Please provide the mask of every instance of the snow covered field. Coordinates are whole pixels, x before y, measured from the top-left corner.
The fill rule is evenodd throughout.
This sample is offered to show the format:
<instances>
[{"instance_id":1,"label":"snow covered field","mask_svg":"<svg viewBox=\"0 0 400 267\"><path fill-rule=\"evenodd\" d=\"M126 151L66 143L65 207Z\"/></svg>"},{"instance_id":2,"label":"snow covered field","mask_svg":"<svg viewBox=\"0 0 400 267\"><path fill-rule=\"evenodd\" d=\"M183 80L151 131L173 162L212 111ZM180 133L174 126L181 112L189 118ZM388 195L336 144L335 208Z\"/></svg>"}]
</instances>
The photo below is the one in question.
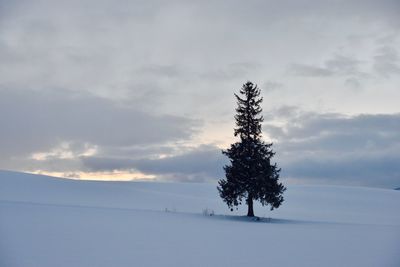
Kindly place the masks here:
<instances>
[{"instance_id":1,"label":"snow covered field","mask_svg":"<svg viewBox=\"0 0 400 267\"><path fill-rule=\"evenodd\" d=\"M68 180L34 175L0 171L0 267L29 266L47 267L80 266L221 266L400 266L400 191L355 187L309 186L289 186L285 194L285 201L280 209L271 212L266 208L256 207L255 214L266 218L258 222L249 220L241 215L245 214L245 207L232 213L219 198L215 185L201 184L127 182L101 182ZM215 211L216 216L205 216L201 213L207 208Z\"/></svg>"}]
</instances>

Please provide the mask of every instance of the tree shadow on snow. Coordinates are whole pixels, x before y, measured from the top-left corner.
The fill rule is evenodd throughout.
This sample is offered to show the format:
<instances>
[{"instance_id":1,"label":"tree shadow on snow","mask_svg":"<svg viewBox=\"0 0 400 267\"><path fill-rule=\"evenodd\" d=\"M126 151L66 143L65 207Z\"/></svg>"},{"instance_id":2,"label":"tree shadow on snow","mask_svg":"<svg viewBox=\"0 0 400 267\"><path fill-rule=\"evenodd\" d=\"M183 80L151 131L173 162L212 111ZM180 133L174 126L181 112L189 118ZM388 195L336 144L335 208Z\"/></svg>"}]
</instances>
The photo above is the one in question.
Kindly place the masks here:
<instances>
[{"instance_id":1,"label":"tree shadow on snow","mask_svg":"<svg viewBox=\"0 0 400 267\"><path fill-rule=\"evenodd\" d=\"M323 223L324 224L328 223L329 225L329 222L310 221L302 220L284 219L280 218L260 217L249 217L245 216L229 215L212 215L214 216L209 216L216 219L225 220L237 221L242 222L263 223L276 224L319 224Z\"/></svg>"}]
</instances>

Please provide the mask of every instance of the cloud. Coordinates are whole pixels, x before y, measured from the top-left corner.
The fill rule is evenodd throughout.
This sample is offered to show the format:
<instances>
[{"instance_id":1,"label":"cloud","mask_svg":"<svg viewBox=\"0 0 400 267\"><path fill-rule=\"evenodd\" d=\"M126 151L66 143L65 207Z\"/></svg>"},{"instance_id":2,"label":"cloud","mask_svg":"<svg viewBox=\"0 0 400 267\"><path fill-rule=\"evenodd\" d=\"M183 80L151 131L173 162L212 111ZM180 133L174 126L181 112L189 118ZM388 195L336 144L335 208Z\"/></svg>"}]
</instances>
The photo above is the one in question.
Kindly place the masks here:
<instances>
[{"instance_id":1,"label":"cloud","mask_svg":"<svg viewBox=\"0 0 400 267\"><path fill-rule=\"evenodd\" d=\"M235 78L237 79L238 77L243 80L247 79L245 78L251 71L255 71L261 67L261 64L260 64L256 62L234 62L236 63L231 63L226 66L223 67L218 69L212 69L204 72L199 75L200 78L205 78L209 80L216 81L231 80Z\"/></svg>"},{"instance_id":2,"label":"cloud","mask_svg":"<svg viewBox=\"0 0 400 267\"><path fill-rule=\"evenodd\" d=\"M289 69L292 74L300 76L317 77L344 76L350 76L352 75L359 76L364 74L358 69L361 63L359 60L341 55L334 55L332 58L328 59L323 62L322 66L318 66L306 64L292 64Z\"/></svg>"},{"instance_id":3,"label":"cloud","mask_svg":"<svg viewBox=\"0 0 400 267\"><path fill-rule=\"evenodd\" d=\"M387 79L393 76L400 76L400 59L397 51L392 45L380 45L375 50L375 54L372 56L371 63L359 60L354 58L336 54L333 57L326 60L320 65L310 64L291 64L289 68L289 73L296 76L315 77L344 78L344 85L352 89L358 90L362 88L368 79L375 77L376 81L380 76ZM396 41L395 37L391 36L388 40L392 43ZM377 42L387 43L387 39Z\"/></svg>"},{"instance_id":4,"label":"cloud","mask_svg":"<svg viewBox=\"0 0 400 267\"><path fill-rule=\"evenodd\" d=\"M333 76L334 72L328 68L324 67L319 67L311 65L303 64L292 64L290 68L291 73L295 75L303 76L320 77Z\"/></svg>"},{"instance_id":5,"label":"cloud","mask_svg":"<svg viewBox=\"0 0 400 267\"><path fill-rule=\"evenodd\" d=\"M294 107L282 107L274 112L272 116L278 119L286 118L286 124L280 125L264 124L264 130L274 141L273 150L278 153L274 159L282 169L282 178L304 183L340 184L385 187L391 188L400 185L400 167L398 163L400 159L400 114L384 114L376 115L366 114L351 116L335 113L320 114L312 112L304 112ZM212 181L225 177L222 168L228 161L219 148L211 145L203 145L198 147L190 148L163 158L112 158L91 156L82 158L82 162L85 168L90 171L135 170L145 174L156 175L159 179L179 181L193 181L197 182Z\"/></svg>"},{"instance_id":6,"label":"cloud","mask_svg":"<svg viewBox=\"0 0 400 267\"><path fill-rule=\"evenodd\" d=\"M179 77L182 72L177 66L173 65L159 65L154 64L150 65L144 65L144 66L140 68L139 73L144 74L148 74L157 77L164 77L162 76L171 77Z\"/></svg>"},{"instance_id":7,"label":"cloud","mask_svg":"<svg viewBox=\"0 0 400 267\"><path fill-rule=\"evenodd\" d=\"M333 110L345 114L398 112L398 81L399 1L395 0L344 0L322 1L317 0L281 1L159 1L96 0L80 1L0 1L0 140L0 168L61 170L79 173L87 168L82 159L96 159L107 168L126 168L134 163L144 171L179 180L201 180L200 170L191 164L193 171L169 167L166 163L185 154L201 159L206 149L199 147L200 154L182 149L184 145L196 147L202 144L230 142L224 129L231 129L234 106L233 95L248 78L266 89L265 104L269 108L295 105L307 110ZM287 144L284 155L291 159L301 144L319 144L322 150L329 151L343 143L352 147L366 139L378 140L368 128L362 129L365 134L347 136L347 126L336 133L322 131L327 125L316 125L314 130L324 132L318 135L308 131L309 138L296 126L305 128L313 126L311 120L332 121L344 117L339 114L306 114L295 109L280 109L280 124L269 126L268 136ZM150 169L153 163L162 166L164 170ZM217 175L205 171L207 179ZM288 119L293 127L282 126ZM96 152L88 156L91 148ZM292 76L287 75L288 66ZM363 38L348 38L355 35Z\"/></svg>"},{"instance_id":8,"label":"cloud","mask_svg":"<svg viewBox=\"0 0 400 267\"><path fill-rule=\"evenodd\" d=\"M351 156L345 155L341 157L326 158L320 159L316 158L307 158L294 162L283 168L283 175L303 180L303 182L320 183L320 184L355 185L392 188L397 187L400 183L400 168L398 163L400 160L399 154L379 156L358 154Z\"/></svg>"},{"instance_id":9,"label":"cloud","mask_svg":"<svg viewBox=\"0 0 400 267\"><path fill-rule=\"evenodd\" d=\"M264 129L275 141L278 161L282 167L284 176L296 178L305 181L336 184L353 184L370 186L393 187L400 184L400 167L398 163L400 159L400 114L364 114L353 116L331 113L320 114L312 112L303 112L289 107L284 109L290 112L276 111L277 117L286 117L287 121L283 126L265 124Z\"/></svg>"},{"instance_id":10,"label":"cloud","mask_svg":"<svg viewBox=\"0 0 400 267\"><path fill-rule=\"evenodd\" d=\"M393 47L387 46L383 46L378 49L376 54L373 58L373 67L376 72L380 75L386 78L389 78L393 75L400 75L400 60L399 56L397 52Z\"/></svg>"},{"instance_id":11,"label":"cloud","mask_svg":"<svg viewBox=\"0 0 400 267\"><path fill-rule=\"evenodd\" d=\"M350 88L356 90L362 89L362 84L359 79L358 79L354 77L350 77L345 80L345 85Z\"/></svg>"},{"instance_id":12,"label":"cloud","mask_svg":"<svg viewBox=\"0 0 400 267\"><path fill-rule=\"evenodd\" d=\"M87 91L103 97L134 102L136 106L163 114L187 114L193 112L206 117L229 105L229 99L233 90L249 79L261 85L268 82L264 77L272 77L279 81L285 81L285 90L274 91L281 96L293 88L284 71L294 61L293 72L301 76L336 77L342 68L347 72L358 63L353 60L370 61L369 47L350 46L342 53L343 41L350 34L356 33L374 38L391 34L395 35L399 19L396 11L399 7L398 1L392 0L377 1L339 0L324 2L315 0L283 1L212 1L133 1L119 0L115 2L100 0L50 2L40 1L1 1L0 52L0 84L12 88L64 88L77 91ZM344 77L349 87L369 86L361 79L346 79L352 77ZM310 87L306 80L296 83L296 89L304 91ZM281 97L290 105L299 97ZM303 93L299 98L314 101L314 96ZM330 83L317 85L321 88L329 88ZM152 95L151 99L143 100L147 95ZM332 97L327 98L326 102L333 102ZM348 92L344 87L342 95Z\"/></svg>"},{"instance_id":13,"label":"cloud","mask_svg":"<svg viewBox=\"0 0 400 267\"><path fill-rule=\"evenodd\" d=\"M152 174L164 180L186 181L195 182L214 181L223 177L224 173L222 167L227 163L227 159L222 154L220 149L211 145L203 145L191 149L180 154L156 159L142 158L143 159L121 158L82 157L83 165L90 171L132 170L133 169L145 174Z\"/></svg>"},{"instance_id":14,"label":"cloud","mask_svg":"<svg viewBox=\"0 0 400 267\"><path fill-rule=\"evenodd\" d=\"M268 81L263 84L262 89L267 91L268 92L282 89L283 87L284 89L284 84L279 82L272 81Z\"/></svg>"},{"instance_id":15,"label":"cloud","mask_svg":"<svg viewBox=\"0 0 400 267\"><path fill-rule=\"evenodd\" d=\"M155 115L141 111L131 106L120 105L114 101L83 93L75 93L65 90L42 91L12 90L0 89L0 131L1 135L0 144L2 148L2 159L21 156L27 156L33 153L50 151L64 142L68 143L68 150L79 151L79 146L91 145L96 146L100 149L109 147L113 148L128 148L132 146L139 146L163 144L163 143L190 139L200 126L200 122L183 117L164 115Z\"/></svg>"}]
</instances>

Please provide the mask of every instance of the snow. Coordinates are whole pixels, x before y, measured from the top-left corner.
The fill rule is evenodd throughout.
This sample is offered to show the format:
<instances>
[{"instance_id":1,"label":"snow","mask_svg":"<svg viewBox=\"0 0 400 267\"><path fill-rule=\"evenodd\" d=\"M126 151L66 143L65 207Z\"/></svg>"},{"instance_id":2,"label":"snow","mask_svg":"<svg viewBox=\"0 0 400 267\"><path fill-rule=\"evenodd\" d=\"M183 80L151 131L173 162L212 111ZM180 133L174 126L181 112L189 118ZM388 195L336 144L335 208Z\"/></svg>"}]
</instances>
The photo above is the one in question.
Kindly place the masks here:
<instances>
[{"instance_id":1,"label":"snow","mask_svg":"<svg viewBox=\"0 0 400 267\"><path fill-rule=\"evenodd\" d=\"M219 198L216 186L211 184L78 181L4 171L0 171L0 266L10 267L19 266L38 266L42 267L59 266L195 266L400 266L400 192L396 190L355 187L325 186L301 186L289 185L285 195L286 199L281 208L270 212L268 208L255 207L256 215L264 217L258 222L239 215L245 214L245 207L231 213ZM203 216L204 209L215 212L216 216Z\"/></svg>"}]
</instances>

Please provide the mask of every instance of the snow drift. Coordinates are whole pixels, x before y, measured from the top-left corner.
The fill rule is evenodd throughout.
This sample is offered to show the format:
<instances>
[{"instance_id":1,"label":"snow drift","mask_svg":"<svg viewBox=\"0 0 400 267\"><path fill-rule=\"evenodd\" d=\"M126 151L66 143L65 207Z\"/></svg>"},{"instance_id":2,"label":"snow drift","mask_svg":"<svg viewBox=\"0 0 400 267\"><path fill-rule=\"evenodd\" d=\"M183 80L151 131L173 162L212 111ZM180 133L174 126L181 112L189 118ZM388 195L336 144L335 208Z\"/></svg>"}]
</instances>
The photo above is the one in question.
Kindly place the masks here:
<instances>
[{"instance_id":1,"label":"snow drift","mask_svg":"<svg viewBox=\"0 0 400 267\"><path fill-rule=\"evenodd\" d=\"M231 213L217 195L216 185L208 184L80 181L4 171L0 171L0 266L14 267L25 266L222 266L400 266L400 192L395 190L354 187L320 186L288 186L282 207L271 212L265 207L255 207L255 214L264 218L258 222L249 220L241 215L245 214L245 207ZM215 212L216 216L203 216L204 209Z\"/></svg>"}]
</instances>

